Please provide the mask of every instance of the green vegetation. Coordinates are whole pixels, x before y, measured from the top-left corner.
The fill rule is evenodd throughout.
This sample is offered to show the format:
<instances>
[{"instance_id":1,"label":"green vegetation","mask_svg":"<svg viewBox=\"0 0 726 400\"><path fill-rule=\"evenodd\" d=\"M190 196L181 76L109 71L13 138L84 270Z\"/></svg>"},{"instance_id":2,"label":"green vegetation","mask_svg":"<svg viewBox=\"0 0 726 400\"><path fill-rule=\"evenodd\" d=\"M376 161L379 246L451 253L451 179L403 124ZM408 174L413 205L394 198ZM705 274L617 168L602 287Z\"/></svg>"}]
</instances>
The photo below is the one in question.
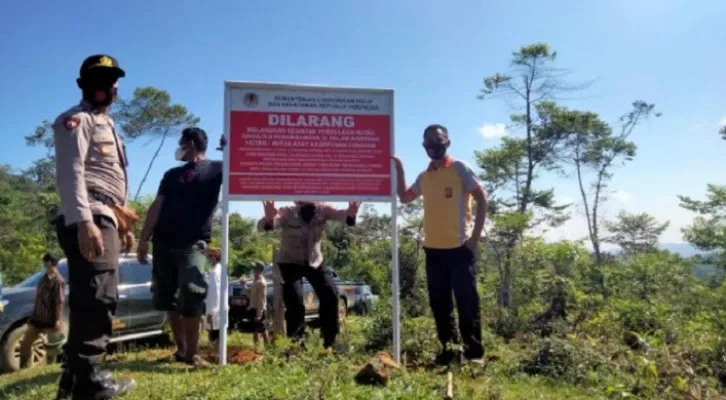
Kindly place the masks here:
<instances>
[{"instance_id":1,"label":"green vegetation","mask_svg":"<svg viewBox=\"0 0 726 400\"><path fill-rule=\"evenodd\" d=\"M716 399L726 395L726 286L724 280L726 241L726 188L709 184L706 200L681 197L682 207L697 213L692 226L684 228L684 240L711 255L686 258L657 249L658 240L668 223L646 214L621 214L609 222L600 215L616 166L637 156L630 138L634 128L656 113L653 105L638 100L624 117L611 125L593 112L568 109L552 101L556 91L582 88L563 83L563 74L555 66L555 52L542 43L515 51L510 73L486 77L482 98L504 95L520 100L524 113L511 116L524 135L503 138L499 146L474 154L492 198L487 239L481 245L478 278L484 326L485 364L455 367L456 398L497 399L610 399L623 398L666 399ZM260 365L237 365L206 371L190 371L180 366L159 365L149 361L167 349L120 352L108 358L117 373L136 377L141 387L128 399L390 399L441 399L446 376L425 367L438 348L426 294L420 201L401 207L400 262L405 369L395 373L387 388L356 387L352 378L368 357L391 346L390 217L365 207L355 228L329 226L325 251L327 262L345 278L367 281L381 298L371 317L349 319L334 356L321 354L315 344L309 352L288 360L282 347L266 351ZM0 264L6 284L13 284L37 268L43 251L58 248L48 221L57 208L52 157L45 123L27 141L48 148L49 155L24 172L0 167ZM256 221L233 213L230 219L230 271L235 277L246 273L251 260L271 261L277 237L256 232ZM0 377L0 394L7 399L49 399L57 376L57 365ZM569 218L587 218L589 235L581 241L549 243L532 234L534 228L556 227ZM572 205L558 201L556 191L546 188L543 176L551 172L569 177L581 194L586 215L571 213ZM133 136L165 137L175 126L171 128L139 128ZM602 251L600 244L615 243L624 250L616 256ZM151 200L143 197L133 204L142 217ZM249 346L249 336L235 334L231 345ZM126 121L141 120L127 108Z\"/></svg>"}]
</instances>

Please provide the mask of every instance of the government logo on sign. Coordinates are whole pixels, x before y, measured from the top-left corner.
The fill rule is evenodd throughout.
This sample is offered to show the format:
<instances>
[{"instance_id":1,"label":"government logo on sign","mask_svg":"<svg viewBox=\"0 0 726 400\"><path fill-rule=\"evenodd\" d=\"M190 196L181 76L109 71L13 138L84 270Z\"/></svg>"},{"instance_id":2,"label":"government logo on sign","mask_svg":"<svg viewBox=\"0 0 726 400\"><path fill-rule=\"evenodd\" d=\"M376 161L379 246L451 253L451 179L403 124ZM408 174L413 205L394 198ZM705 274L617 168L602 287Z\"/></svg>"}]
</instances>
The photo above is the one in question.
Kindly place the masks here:
<instances>
[{"instance_id":1,"label":"government logo on sign","mask_svg":"<svg viewBox=\"0 0 726 400\"><path fill-rule=\"evenodd\" d=\"M259 100L258 96L254 93L246 93L243 99L243 103L248 107L252 108L256 106L259 102Z\"/></svg>"}]
</instances>

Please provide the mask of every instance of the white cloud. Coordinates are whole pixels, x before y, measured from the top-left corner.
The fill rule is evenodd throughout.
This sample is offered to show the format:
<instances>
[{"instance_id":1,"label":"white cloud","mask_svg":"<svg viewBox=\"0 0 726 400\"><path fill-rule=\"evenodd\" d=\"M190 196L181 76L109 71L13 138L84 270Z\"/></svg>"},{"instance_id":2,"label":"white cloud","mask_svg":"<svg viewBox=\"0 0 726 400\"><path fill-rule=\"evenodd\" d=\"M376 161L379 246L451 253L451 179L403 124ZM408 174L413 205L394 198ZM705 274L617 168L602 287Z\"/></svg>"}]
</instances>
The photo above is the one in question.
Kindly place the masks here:
<instances>
[{"instance_id":1,"label":"white cloud","mask_svg":"<svg viewBox=\"0 0 726 400\"><path fill-rule=\"evenodd\" d=\"M494 138L501 137L506 135L506 128L505 124L501 123L497 123L493 124L486 123L481 126L478 129L479 134L485 138Z\"/></svg>"},{"instance_id":2,"label":"white cloud","mask_svg":"<svg viewBox=\"0 0 726 400\"><path fill-rule=\"evenodd\" d=\"M726 116L723 117L719 120L718 125L719 127L723 127L726 126Z\"/></svg>"},{"instance_id":3,"label":"white cloud","mask_svg":"<svg viewBox=\"0 0 726 400\"><path fill-rule=\"evenodd\" d=\"M619 190L617 191L616 191L612 194L612 198L621 203L626 204L630 203L633 199L633 196L629 193L625 191Z\"/></svg>"}]
</instances>

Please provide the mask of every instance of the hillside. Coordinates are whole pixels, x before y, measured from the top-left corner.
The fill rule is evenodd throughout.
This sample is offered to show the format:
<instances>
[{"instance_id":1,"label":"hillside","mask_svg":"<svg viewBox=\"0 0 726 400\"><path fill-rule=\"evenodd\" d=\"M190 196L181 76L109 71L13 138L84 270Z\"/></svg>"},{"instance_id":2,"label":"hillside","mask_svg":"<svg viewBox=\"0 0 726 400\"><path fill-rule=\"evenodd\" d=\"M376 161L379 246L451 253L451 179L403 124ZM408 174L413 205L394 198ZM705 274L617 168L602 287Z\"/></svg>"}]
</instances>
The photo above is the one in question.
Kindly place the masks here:
<instances>
[{"instance_id":1,"label":"hillside","mask_svg":"<svg viewBox=\"0 0 726 400\"><path fill-rule=\"evenodd\" d=\"M447 378L444 372L412 367L405 371L396 371L387 387L356 386L353 379L359 368L366 363L367 355L359 350L364 338L359 330L367 321L354 317L348 325L348 332L341 336L337 355L321 354L318 341L313 340L312 349L306 354L298 354L290 358L281 347L263 352L260 362L233 364L223 367L215 366L207 370L193 371L184 366L160 364L155 360L171 354L171 349L152 349L116 353L108 358L108 365L117 375L136 378L138 388L124 399L132 400L215 399L284 400L331 399L361 400L384 399L442 399ZM465 366L454 370L455 398L466 399L589 399L606 398L601 390L580 388L550 379L509 372L509 365L516 362L515 346L490 351L488 364L481 366ZM0 398L7 400L45 400L53 397L59 370L57 365L0 376ZM231 336L230 358L239 350L252 348L249 334L235 334ZM207 346L205 353L214 354L216 350Z\"/></svg>"}]
</instances>

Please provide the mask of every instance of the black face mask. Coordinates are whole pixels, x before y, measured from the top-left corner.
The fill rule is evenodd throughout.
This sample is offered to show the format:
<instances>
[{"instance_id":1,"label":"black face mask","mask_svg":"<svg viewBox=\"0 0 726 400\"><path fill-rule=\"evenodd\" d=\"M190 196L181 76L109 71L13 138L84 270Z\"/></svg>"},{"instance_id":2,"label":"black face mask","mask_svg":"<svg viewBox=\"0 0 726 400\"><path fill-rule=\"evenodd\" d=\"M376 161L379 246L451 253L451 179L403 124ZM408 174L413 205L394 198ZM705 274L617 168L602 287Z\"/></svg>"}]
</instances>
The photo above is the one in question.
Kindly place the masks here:
<instances>
[{"instance_id":1,"label":"black face mask","mask_svg":"<svg viewBox=\"0 0 726 400\"><path fill-rule=\"evenodd\" d=\"M446 154L447 146L442 144L425 144L424 146L427 151L427 155L433 160L439 160L443 158Z\"/></svg>"},{"instance_id":2,"label":"black face mask","mask_svg":"<svg viewBox=\"0 0 726 400\"><path fill-rule=\"evenodd\" d=\"M82 91L83 99L93 107L106 107L111 105L116 97L117 93L117 89L114 87L115 81L117 80L105 77L101 78L97 77L88 77L79 79L78 84ZM103 101L96 101L96 93L100 91L105 92L105 97Z\"/></svg>"},{"instance_id":3,"label":"black face mask","mask_svg":"<svg viewBox=\"0 0 726 400\"><path fill-rule=\"evenodd\" d=\"M305 223L310 223L313 219L316 213L316 206L313 204L307 204L300 206L300 215L302 219Z\"/></svg>"}]
</instances>

